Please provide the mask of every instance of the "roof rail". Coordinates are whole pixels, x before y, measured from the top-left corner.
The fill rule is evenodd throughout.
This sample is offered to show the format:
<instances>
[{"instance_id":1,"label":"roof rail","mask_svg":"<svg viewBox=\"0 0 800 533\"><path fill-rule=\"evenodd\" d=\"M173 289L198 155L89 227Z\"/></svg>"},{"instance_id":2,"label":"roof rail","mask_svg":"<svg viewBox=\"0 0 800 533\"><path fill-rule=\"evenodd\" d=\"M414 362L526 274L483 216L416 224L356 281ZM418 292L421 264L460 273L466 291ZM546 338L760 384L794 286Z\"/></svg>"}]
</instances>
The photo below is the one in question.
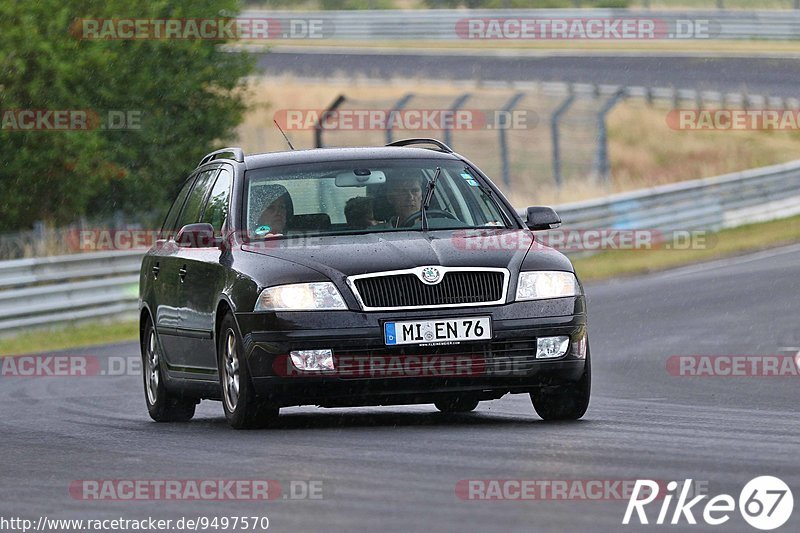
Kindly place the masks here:
<instances>
[{"instance_id":1,"label":"roof rail","mask_svg":"<svg viewBox=\"0 0 800 533\"><path fill-rule=\"evenodd\" d=\"M430 138L410 138L408 139L398 140L385 145L388 146L398 146L398 147L422 144L431 144L437 146L439 151L449 153L453 153L452 149L444 143L438 140Z\"/></svg>"},{"instance_id":2,"label":"roof rail","mask_svg":"<svg viewBox=\"0 0 800 533\"><path fill-rule=\"evenodd\" d=\"M231 159L241 163L244 163L244 153L242 149L238 147L228 147L210 153L203 157L199 163L198 167L208 162L220 159ZM223 157L228 153L233 157Z\"/></svg>"}]
</instances>

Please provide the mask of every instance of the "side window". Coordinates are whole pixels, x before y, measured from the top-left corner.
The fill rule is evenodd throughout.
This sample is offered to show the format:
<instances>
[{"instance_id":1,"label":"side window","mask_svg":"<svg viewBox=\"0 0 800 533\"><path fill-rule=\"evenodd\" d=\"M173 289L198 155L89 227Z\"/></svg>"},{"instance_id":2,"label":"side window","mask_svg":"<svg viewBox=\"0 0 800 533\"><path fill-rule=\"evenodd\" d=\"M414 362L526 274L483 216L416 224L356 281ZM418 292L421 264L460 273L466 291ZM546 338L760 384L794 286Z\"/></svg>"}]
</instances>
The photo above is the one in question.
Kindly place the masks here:
<instances>
[{"instance_id":1,"label":"side window","mask_svg":"<svg viewBox=\"0 0 800 533\"><path fill-rule=\"evenodd\" d=\"M161 238L169 238L174 232L178 216L188 195L191 188L195 181L194 177L193 177L186 180L173 204L168 212L161 229Z\"/></svg>"},{"instance_id":2,"label":"side window","mask_svg":"<svg viewBox=\"0 0 800 533\"><path fill-rule=\"evenodd\" d=\"M216 234L220 233L227 216L231 182L232 182L232 174L228 169L222 168L219 174L206 204L201 221L212 225Z\"/></svg>"},{"instance_id":3,"label":"side window","mask_svg":"<svg viewBox=\"0 0 800 533\"><path fill-rule=\"evenodd\" d=\"M217 169L214 169L205 171L198 175L195 186L192 190L187 199L180 216L176 229L179 229L188 224L195 223L199 221L202 208L212 183L212 178L217 174Z\"/></svg>"}]
</instances>

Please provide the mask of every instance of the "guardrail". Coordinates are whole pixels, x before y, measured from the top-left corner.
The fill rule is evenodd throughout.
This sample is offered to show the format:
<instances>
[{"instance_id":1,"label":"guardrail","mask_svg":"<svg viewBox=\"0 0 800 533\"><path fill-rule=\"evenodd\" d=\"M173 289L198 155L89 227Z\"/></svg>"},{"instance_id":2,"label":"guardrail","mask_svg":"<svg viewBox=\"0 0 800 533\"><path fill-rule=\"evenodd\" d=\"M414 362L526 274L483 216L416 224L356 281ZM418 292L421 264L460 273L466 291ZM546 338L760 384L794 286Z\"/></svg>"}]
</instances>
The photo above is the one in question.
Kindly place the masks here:
<instances>
[{"instance_id":1,"label":"guardrail","mask_svg":"<svg viewBox=\"0 0 800 533\"><path fill-rule=\"evenodd\" d=\"M138 288L139 272L143 251L98 252L0 262L0 333L37 326L66 323L78 320L120 316L134 316L138 306Z\"/></svg>"},{"instance_id":2,"label":"guardrail","mask_svg":"<svg viewBox=\"0 0 800 533\"><path fill-rule=\"evenodd\" d=\"M268 18L279 23L283 39L338 40L369 41L441 41L464 40L468 20L500 20L529 19L546 20L637 19L655 21L660 38L711 39L750 39L791 40L800 38L800 12L793 10L764 11L680 10L661 11L652 10L604 9L481 9L465 10L451 9L415 10L293 11L248 9L242 12L239 18Z\"/></svg>"},{"instance_id":3,"label":"guardrail","mask_svg":"<svg viewBox=\"0 0 800 533\"><path fill-rule=\"evenodd\" d=\"M800 214L800 160L790 163L615 195L608 198L556 206L566 229L657 229L714 230L781 218ZM139 270L143 251L136 250L120 252L100 252L0 262L0 333L36 326L67 323L77 320L123 315L133 318L137 309Z\"/></svg>"},{"instance_id":4,"label":"guardrail","mask_svg":"<svg viewBox=\"0 0 800 533\"><path fill-rule=\"evenodd\" d=\"M565 204L556 208L566 228L599 229L719 230L752 223L768 221L800 214L800 160L793 162L724 175L623 193L601 199Z\"/></svg>"}]
</instances>

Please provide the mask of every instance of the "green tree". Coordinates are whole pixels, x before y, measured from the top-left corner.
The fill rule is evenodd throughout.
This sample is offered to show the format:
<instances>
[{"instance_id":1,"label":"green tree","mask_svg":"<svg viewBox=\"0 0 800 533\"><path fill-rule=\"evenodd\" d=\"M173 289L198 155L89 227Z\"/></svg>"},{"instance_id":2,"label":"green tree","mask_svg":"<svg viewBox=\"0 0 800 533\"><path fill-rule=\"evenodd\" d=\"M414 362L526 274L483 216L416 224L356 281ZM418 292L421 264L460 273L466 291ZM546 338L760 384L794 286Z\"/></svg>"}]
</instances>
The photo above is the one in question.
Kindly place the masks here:
<instances>
[{"instance_id":1,"label":"green tree","mask_svg":"<svg viewBox=\"0 0 800 533\"><path fill-rule=\"evenodd\" d=\"M105 0L39 0L35 2L0 2L0 20L4 20L4 31L0 32L0 110L42 109L51 110L95 110L104 118L109 110L122 112L138 121L124 130L96 129L89 131L15 131L0 127L0 230L28 227L37 219L63 225L83 215L98 217L120 210L135 214L163 209L174 189L201 157L224 139L230 139L245 110L243 77L251 73L255 63L246 54L222 52L219 40L82 40L80 19L134 18L139 19L166 19L217 18L237 10L236 0Z\"/></svg>"}]
</instances>

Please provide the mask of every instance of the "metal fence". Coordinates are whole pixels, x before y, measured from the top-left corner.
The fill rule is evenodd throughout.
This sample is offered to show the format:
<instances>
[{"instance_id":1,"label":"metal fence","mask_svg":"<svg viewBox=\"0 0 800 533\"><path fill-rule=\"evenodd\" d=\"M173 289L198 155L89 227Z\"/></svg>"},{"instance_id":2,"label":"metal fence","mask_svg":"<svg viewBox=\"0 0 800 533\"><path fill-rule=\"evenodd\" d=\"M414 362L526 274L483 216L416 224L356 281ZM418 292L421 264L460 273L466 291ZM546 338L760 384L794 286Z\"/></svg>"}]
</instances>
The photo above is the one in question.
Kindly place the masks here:
<instances>
[{"instance_id":1,"label":"metal fence","mask_svg":"<svg viewBox=\"0 0 800 533\"><path fill-rule=\"evenodd\" d=\"M556 206L566 229L721 229L800 214L800 160L791 163L616 195L599 200ZM135 317L138 293L138 273L143 252L138 251L88 253L66 256L0 262L0 335L30 327L117 316Z\"/></svg>"},{"instance_id":2,"label":"metal fence","mask_svg":"<svg viewBox=\"0 0 800 533\"><path fill-rule=\"evenodd\" d=\"M608 198L561 205L556 208L566 227L582 229L605 229L718 230L788 217L800 214L800 160L778 165L614 195Z\"/></svg>"},{"instance_id":3,"label":"metal fence","mask_svg":"<svg viewBox=\"0 0 800 533\"><path fill-rule=\"evenodd\" d=\"M410 111L423 112L438 111L454 113L461 111L468 114L469 127L458 129L438 129L434 134L456 150L467 155L491 176L499 176L498 184L509 197L518 202L547 190L567 190L571 187L588 188L599 193L609 191L613 180L609 147L608 116L622 100L636 100L664 110L658 124L664 128L669 112L681 108L702 109L707 106L741 108L795 109L800 106L798 99L770 97L745 93L726 93L668 88L579 84L551 82L521 82L517 83L487 83L449 95L409 92L393 100L352 98L345 94L338 96L321 116L315 136L315 146L365 146L380 145L401 137L431 137L430 130L406 128L395 130L394 126L404 120L386 119L386 129L350 127L345 122L356 115L380 111L383 117L401 116ZM517 115L523 119L521 127L516 124Z\"/></svg>"}]
</instances>

